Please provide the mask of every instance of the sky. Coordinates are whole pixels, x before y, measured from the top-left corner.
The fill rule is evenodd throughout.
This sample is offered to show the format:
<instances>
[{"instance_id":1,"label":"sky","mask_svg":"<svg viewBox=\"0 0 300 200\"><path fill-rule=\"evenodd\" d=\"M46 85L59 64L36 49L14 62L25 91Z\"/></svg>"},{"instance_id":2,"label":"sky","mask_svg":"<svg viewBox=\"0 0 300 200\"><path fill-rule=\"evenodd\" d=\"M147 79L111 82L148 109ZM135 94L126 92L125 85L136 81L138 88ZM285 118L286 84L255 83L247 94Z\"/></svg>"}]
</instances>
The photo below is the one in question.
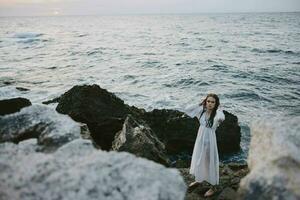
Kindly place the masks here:
<instances>
[{"instance_id":1,"label":"sky","mask_svg":"<svg viewBox=\"0 0 300 200\"><path fill-rule=\"evenodd\" d=\"M211 13L246 12L300 12L300 0L0 0L0 16L34 16L69 15L98 15L131 14L157 14L190 13Z\"/></svg>"}]
</instances>

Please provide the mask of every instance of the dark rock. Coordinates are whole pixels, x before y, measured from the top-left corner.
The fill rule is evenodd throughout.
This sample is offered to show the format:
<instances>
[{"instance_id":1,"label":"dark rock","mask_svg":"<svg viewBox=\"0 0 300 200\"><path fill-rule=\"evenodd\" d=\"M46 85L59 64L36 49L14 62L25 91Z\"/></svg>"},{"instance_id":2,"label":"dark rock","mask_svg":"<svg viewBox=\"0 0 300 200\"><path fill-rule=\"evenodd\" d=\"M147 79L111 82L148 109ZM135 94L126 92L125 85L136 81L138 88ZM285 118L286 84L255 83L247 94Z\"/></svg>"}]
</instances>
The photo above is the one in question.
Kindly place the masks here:
<instances>
[{"instance_id":1,"label":"dark rock","mask_svg":"<svg viewBox=\"0 0 300 200\"><path fill-rule=\"evenodd\" d=\"M3 115L14 113L19 111L23 108L31 105L31 103L28 99L18 97L20 98L14 98L10 99L0 100L0 116Z\"/></svg>"},{"instance_id":2,"label":"dark rock","mask_svg":"<svg viewBox=\"0 0 300 200\"><path fill-rule=\"evenodd\" d=\"M126 151L134 154L138 156L146 158L162 164L168 167L170 166L170 161L167 156L165 150L164 144L160 141L147 124L143 124L139 123L129 114L123 125L123 129L115 135L115 138L112 144L112 150L119 151Z\"/></svg>"},{"instance_id":3,"label":"dark rock","mask_svg":"<svg viewBox=\"0 0 300 200\"><path fill-rule=\"evenodd\" d=\"M101 88L97 85L84 85L82 86L75 86L60 97L59 98L59 103L56 109L59 113L67 114L76 121L86 123L91 131L91 135L94 141L104 150L110 150L115 134L122 129L122 126L127 115L127 114L131 114L136 115L143 111L132 106L131 107L124 103L124 101L119 98L106 90Z\"/></svg>"},{"instance_id":4,"label":"dark rock","mask_svg":"<svg viewBox=\"0 0 300 200\"><path fill-rule=\"evenodd\" d=\"M60 97L58 97L54 98L54 99L42 102L42 103L47 105L50 104L54 103L58 103L60 99Z\"/></svg>"},{"instance_id":5,"label":"dark rock","mask_svg":"<svg viewBox=\"0 0 300 200\"><path fill-rule=\"evenodd\" d=\"M124 122L124 118L115 118L111 117L109 118L99 119L99 122L90 122L87 124L91 132L91 136L93 140L101 149L106 150L111 150L112 144L112 143L117 132L119 132L122 128Z\"/></svg>"},{"instance_id":6,"label":"dark rock","mask_svg":"<svg viewBox=\"0 0 300 200\"><path fill-rule=\"evenodd\" d=\"M199 126L199 122L197 118L192 118L181 112L176 110L172 110L162 109L163 110L154 109L153 111L144 113L141 118L146 121L159 138L159 139L165 143L168 154L177 154L180 152L184 151L192 153L198 130ZM237 117L230 113L224 110L225 118L223 123L218 127L216 131L218 148L219 153L221 156L227 153L231 153L236 152L240 150L240 138L241 136L240 127L238 123Z\"/></svg>"},{"instance_id":7,"label":"dark rock","mask_svg":"<svg viewBox=\"0 0 300 200\"><path fill-rule=\"evenodd\" d=\"M101 88L97 85L84 85L82 86L75 86L60 97L59 103L56 108L57 111L63 114L67 114L71 116L74 120L88 124L98 122L104 119L111 118L125 118L130 111L130 108L119 98L106 90Z\"/></svg>"},{"instance_id":8,"label":"dark rock","mask_svg":"<svg viewBox=\"0 0 300 200\"><path fill-rule=\"evenodd\" d=\"M222 155L228 153L232 153L236 152L240 150L241 133L240 129L241 130L240 126L238 124L238 118L234 115L226 111L223 111L225 115L225 120L220 125L217 129L216 132L217 143L219 154Z\"/></svg>"},{"instance_id":9,"label":"dark rock","mask_svg":"<svg viewBox=\"0 0 300 200\"><path fill-rule=\"evenodd\" d=\"M29 89L27 88L20 87L16 87L17 90L22 91L29 91Z\"/></svg>"},{"instance_id":10,"label":"dark rock","mask_svg":"<svg viewBox=\"0 0 300 200\"><path fill-rule=\"evenodd\" d=\"M239 180L245 176L246 176L246 173L242 173L242 171L244 171L249 168L245 168L239 169L240 168L232 169L231 170L230 165L241 165L237 163L224 164L220 163L220 180L219 184L216 188L217 190L215 194L211 197L209 198L204 198L204 196L203 196L207 190L211 187L211 185L205 181L202 182L198 184L190 189L188 189L185 200L190 200L215 199L213 200L222 199L227 199L232 200L237 198L237 194L236 190L237 190L239 186L238 184ZM178 169L183 177L186 184L188 185L193 182L195 180L193 175L189 174L189 168L182 168ZM223 172L221 171L225 169L230 169L227 174L221 173ZM236 173L239 172L239 177L234 176L234 173Z\"/></svg>"},{"instance_id":11,"label":"dark rock","mask_svg":"<svg viewBox=\"0 0 300 200\"><path fill-rule=\"evenodd\" d=\"M179 159L175 161L177 162L176 163L175 167L178 168L186 168L190 167L190 164L191 160L186 160Z\"/></svg>"},{"instance_id":12,"label":"dark rock","mask_svg":"<svg viewBox=\"0 0 300 200\"><path fill-rule=\"evenodd\" d=\"M58 105L56 109L59 113L67 114L77 121L86 123L90 129L93 140L104 150L110 150L115 134L121 130L126 117L129 113L136 119L144 123L148 124L153 131L161 141L165 144L166 150L168 155L174 155L183 152L192 153L199 126L199 122L196 118L192 118L180 111L167 109L155 109L150 112L125 104L124 101L106 90L101 88L97 85L84 85L82 86L75 86L60 97ZM237 117L225 111L225 122L217 130L218 135L217 137L220 154L235 152L239 150L240 138L240 128L238 125Z\"/></svg>"},{"instance_id":13,"label":"dark rock","mask_svg":"<svg viewBox=\"0 0 300 200\"><path fill-rule=\"evenodd\" d=\"M176 110L162 109L163 110L155 109L153 111L144 113L141 118L148 123L151 128L157 135L160 140L164 142L168 154L176 154L183 151L188 151L191 155L196 137L199 124L198 120L191 118L184 113Z\"/></svg>"},{"instance_id":14,"label":"dark rock","mask_svg":"<svg viewBox=\"0 0 300 200\"><path fill-rule=\"evenodd\" d=\"M229 187L228 187L224 189L218 197L217 199L220 200L235 200L237 197L237 192L233 189Z\"/></svg>"}]
</instances>

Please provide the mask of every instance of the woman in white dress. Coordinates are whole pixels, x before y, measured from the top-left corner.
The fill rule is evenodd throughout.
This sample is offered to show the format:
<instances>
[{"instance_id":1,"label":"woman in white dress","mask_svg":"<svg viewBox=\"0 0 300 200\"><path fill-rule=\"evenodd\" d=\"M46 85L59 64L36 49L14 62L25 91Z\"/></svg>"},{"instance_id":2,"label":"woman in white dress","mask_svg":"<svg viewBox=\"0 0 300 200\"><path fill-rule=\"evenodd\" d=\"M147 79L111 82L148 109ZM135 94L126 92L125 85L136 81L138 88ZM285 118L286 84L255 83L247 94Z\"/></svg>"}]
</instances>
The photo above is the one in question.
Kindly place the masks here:
<instances>
[{"instance_id":1,"label":"woman in white dress","mask_svg":"<svg viewBox=\"0 0 300 200\"><path fill-rule=\"evenodd\" d=\"M215 186L219 184L219 160L217 144L215 131L219 125L225 118L225 116L222 110L218 108L220 103L217 95L210 93L200 104L187 110L187 113L193 117L195 116L199 119L200 125L197 135L193 151L190 169L189 173L195 175L195 181L188 186L191 187L205 180L213 186L204 194L205 197L212 196L215 191Z\"/></svg>"}]
</instances>

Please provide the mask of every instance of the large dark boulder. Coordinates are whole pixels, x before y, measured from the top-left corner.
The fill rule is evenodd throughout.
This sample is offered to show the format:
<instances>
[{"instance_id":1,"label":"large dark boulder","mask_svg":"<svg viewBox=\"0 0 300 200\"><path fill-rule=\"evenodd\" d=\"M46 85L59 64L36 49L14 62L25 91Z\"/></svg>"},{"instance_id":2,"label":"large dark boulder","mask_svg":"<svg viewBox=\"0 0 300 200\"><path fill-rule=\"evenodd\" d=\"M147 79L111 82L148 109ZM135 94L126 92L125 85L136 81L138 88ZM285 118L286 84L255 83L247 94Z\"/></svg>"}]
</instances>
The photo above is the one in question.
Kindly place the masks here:
<instances>
[{"instance_id":1,"label":"large dark boulder","mask_svg":"<svg viewBox=\"0 0 300 200\"><path fill-rule=\"evenodd\" d=\"M148 124L160 141L164 142L167 154L172 155L182 152L192 153L199 126L199 122L196 118L192 118L186 114L177 110L163 109L155 109L150 112L125 104L124 101L106 90L101 88L97 85L84 85L82 86L75 86L57 99L59 99L59 103L56 109L59 113L67 114L77 121L86 123L91 132L92 139L104 150L110 150L116 133L122 129L126 116L130 114L142 123ZM239 150L240 140L240 128L238 125L237 117L225 111L225 121L217 130L217 137L220 153L231 153Z\"/></svg>"},{"instance_id":2,"label":"large dark boulder","mask_svg":"<svg viewBox=\"0 0 300 200\"><path fill-rule=\"evenodd\" d=\"M59 98L59 103L56 108L57 111L61 113L70 115L74 120L79 121L85 123L97 122L103 119L114 117L124 118L129 111L129 106L125 105L123 100L122 100L113 94L104 89L101 88L97 85L83 85L81 86L75 86L65 93Z\"/></svg>"},{"instance_id":3,"label":"large dark boulder","mask_svg":"<svg viewBox=\"0 0 300 200\"><path fill-rule=\"evenodd\" d=\"M124 103L124 101L113 94L102 88L97 85L83 85L81 86L75 86L58 98L59 103L56 109L59 113L67 114L76 121L82 122L87 124L91 132L91 136L96 143L104 150L110 150L112 142L116 133L121 130L125 119L128 113L140 112L140 110L132 106L131 107Z\"/></svg>"},{"instance_id":4,"label":"large dark boulder","mask_svg":"<svg viewBox=\"0 0 300 200\"><path fill-rule=\"evenodd\" d=\"M0 100L0 116L13 113L18 112L23 108L31 105L31 103L28 99L19 97L20 98L14 98L2 100Z\"/></svg>"},{"instance_id":5,"label":"large dark boulder","mask_svg":"<svg viewBox=\"0 0 300 200\"><path fill-rule=\"evenodd\" d=\"M224 154L236 152L240 150L241 133L241 129L238 123L238 117L224 110L225 118L225 119L220 125L217 129L216 132L218 150L221 155Z\"/></svg>"},{"instance_id":6,"label":"large dark boulder","mask_svg":"<svg viewBox=\"0 0 300 200\"><path fill-rule=\"evenodd\" d=\"M153 111L145 113L142 117L156 134L160 140L164 142L168 154L175 154L183 151L187 151L191 154L193 148L199 125L199 122L195 119L191 118L183 113L179 111L175 110L165 109L160 110L155 108Z\"/></svg>"},{"instance_id":7,"label":"large dark boulder","mask_svg":"<svg viewBox=\"0 0 300 200\"><path fill-rule=\"evenodd\" d=\"M175 110L171 110L163 109L162 110L154 109L153 111L145 113L142 117L161 140L165 143L167 152L169 154L177 154L184 151L190 153L192 153L198 130L199 126L199 122L197 118L192 118L179 111ZM220 154L223 155L223 154L236 152L240 150L240 138L241 136L240 127L238 124L238 118L232 114L224 110L225 119L221 125L216 129L218 149Z\"/></svg>"},{"instance_id":8,"label":"large dark boulder","mask_svg":"<svg viewBox=\"0 0 300 200\"><path fill-rule=\"evenodd\" d=\"M114 140L112 145L112 149L116 151L124 151L132 153L138 156L146 158L162 164L169 167L171 163L166 154L165 145L160 141L147 124L138 122L137 120L132 117L132 115L128 115L124 123L121 131L117 133Z\"/></svg>"}]
</instances>

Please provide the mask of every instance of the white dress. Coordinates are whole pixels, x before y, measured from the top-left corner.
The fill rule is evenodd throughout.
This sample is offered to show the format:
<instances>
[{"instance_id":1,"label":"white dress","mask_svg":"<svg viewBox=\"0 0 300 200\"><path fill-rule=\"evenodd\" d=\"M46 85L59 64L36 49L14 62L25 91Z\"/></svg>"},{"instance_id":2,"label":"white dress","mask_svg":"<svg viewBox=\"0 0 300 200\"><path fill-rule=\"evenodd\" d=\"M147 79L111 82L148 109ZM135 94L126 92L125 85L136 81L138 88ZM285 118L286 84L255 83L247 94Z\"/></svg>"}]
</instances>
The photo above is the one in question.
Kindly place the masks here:
<instances>
[{"instance_id":1,"label":"white dress","mask_svg":"<svg viewBox=\"0 0 300 200\"><path fill-rule=\"evenodd\" d=\"M219 159L215 131L219 125L221 120L222 121L226 118L222 110L220 109L217 110L216 114L212 128L206 127L205 114L205 111L202 115L200 120L199 117L203 110L202 106L197 105L192 107L191 107L186 110L187 114L193 117L197 117L200 122L200 127L199 127L194 147L192 157L189 173L195 176L195 181L199 182L206 181L213 185L219 184Z\"/></svg>"}]
</instances>

